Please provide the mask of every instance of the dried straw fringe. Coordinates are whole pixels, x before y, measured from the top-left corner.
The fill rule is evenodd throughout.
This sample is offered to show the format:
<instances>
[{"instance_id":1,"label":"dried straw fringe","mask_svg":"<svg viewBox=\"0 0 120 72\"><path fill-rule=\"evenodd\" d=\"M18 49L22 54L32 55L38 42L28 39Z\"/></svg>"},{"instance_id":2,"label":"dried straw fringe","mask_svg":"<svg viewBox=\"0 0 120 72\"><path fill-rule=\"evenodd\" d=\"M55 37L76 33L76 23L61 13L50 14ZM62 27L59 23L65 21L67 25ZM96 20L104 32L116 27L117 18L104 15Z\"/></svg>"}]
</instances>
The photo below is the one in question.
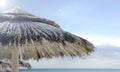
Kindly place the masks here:
<instances>
[{"instance_id":1,"label":"dried straw fringe","mask_svg":"<svg viewBox=\"0 0 120 72\"><path fill-rule=\"evenodd\" d=\"M61 44L63 43L55 42L51 42L45 39L43 39L42 44L41 44L37 42L34 42L31 38L31 43L27 43L27 41L25 44L17 46L16 48L23 48L22 51L23 49L22 54L22 58L25 60L27 60L31 58L35 60L38 60L42 58L47 58L58 57L71 56L69 57L79 56L79 57L88 55L89 54L95 49L92 48L94 48L92 44L88 44L80 43L82 44L75 43L65 42L66 45ZM8 46L7 48L7 46L3 48L1 44L0 47L1 45L0 49L1 47L0 54L1 52L0 57L0 59L11 59L11 54L14 47L12 46Z\"/></svg>"}]
</instances>

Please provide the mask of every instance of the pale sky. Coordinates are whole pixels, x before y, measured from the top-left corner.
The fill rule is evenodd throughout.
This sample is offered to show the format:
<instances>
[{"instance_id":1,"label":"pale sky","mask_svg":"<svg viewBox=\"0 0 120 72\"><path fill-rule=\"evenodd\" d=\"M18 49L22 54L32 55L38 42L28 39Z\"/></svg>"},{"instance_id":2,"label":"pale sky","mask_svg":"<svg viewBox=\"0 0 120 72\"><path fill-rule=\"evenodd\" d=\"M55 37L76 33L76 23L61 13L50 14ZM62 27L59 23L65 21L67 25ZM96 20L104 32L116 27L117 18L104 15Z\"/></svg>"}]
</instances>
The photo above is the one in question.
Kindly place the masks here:
<instances>
[{"instance_id":1,"label":"pale sky","mask_svg":"<svg viewBox=\"0 0 120 72\"><path fill-rule=\"evenodd\" d=\"M38 62L34 61L29 61L33 68L119 68L120 70L120 34L119 30L120 24L120 0L0 0L0 12L2 12L8 9L18 6L27 11L39 17L46 18L52 20L53 20L60 25L63 30L68 31L70 32L86 39L93 43L96 47L96 48L95 52L90 55L92 56L89 56L84 59L78 58L74 58L72 59L68 57L63 58L65 59L60 58L56 58L50 59L49 60L43 59Z\"/></svg>"}]
</instances>

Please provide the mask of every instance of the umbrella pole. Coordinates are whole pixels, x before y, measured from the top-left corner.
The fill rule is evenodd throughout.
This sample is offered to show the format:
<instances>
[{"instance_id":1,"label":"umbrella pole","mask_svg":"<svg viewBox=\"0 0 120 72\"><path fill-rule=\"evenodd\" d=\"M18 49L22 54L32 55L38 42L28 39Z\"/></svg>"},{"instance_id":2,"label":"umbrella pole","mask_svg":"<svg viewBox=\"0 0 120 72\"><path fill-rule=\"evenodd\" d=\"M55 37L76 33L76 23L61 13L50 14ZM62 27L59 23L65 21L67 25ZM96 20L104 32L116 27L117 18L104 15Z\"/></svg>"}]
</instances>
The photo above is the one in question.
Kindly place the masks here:
<instances>
[{"instance_id":1,"label":"umbrella pole","mask_svg":"<svg viewBox=\"0 0 120 72\"><path fill-rule=\"evenodd\" d=\"M12 65L12 72L18 72L19 64L19 59L18 48L16 48L15 45L12 53L12 58L11 63L12 61L11 65L12 63L11 67Z\"/></svg>"}]
</instances>

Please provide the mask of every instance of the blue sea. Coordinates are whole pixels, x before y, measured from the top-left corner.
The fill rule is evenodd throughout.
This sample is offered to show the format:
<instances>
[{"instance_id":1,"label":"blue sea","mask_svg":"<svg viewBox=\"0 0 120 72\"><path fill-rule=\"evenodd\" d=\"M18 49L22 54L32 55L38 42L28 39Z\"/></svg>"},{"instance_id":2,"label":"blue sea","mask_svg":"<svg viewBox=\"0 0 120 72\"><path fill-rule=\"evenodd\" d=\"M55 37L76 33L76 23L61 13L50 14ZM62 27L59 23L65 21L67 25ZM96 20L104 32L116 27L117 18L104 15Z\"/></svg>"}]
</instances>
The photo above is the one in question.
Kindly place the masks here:
<instances>
[{"instance_id":1,"label":"blue sea","mask_svg":"<svg viewBox=\"0 0 120 72\"><path fill-rule=\"evenodd\" d=\"M33 70L20 69L19 72L120 72L120 69L31 69Z\"/></svg>"}]
</instances>

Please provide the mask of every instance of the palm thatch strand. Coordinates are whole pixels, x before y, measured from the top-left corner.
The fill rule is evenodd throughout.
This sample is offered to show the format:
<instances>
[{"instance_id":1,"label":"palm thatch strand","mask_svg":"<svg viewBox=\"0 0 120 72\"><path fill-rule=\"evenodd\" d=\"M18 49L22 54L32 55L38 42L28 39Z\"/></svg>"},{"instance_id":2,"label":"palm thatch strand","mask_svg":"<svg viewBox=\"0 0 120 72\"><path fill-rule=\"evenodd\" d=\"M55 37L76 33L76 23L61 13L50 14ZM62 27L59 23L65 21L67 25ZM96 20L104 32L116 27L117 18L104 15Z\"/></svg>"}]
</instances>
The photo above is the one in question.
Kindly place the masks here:
<instances>
[{"instance_id":1,"label":"palm thatch strand","mask_svg":"<svg viewBox=\"0 0 120 72\"><path fill-rule=\"evenodd\" d=\"M32 67L31 66L29 63L25 62L19 60L19 66L21 67L25 67L29 70L31 70Z\"/></svg>"},{"instance_id":2,"label":"palm thatch strand","mask_svg":"<svg viewBox=\"0 0 120 72\"><path fill-rule=\"evenodd\" d=\"M82 56L89 55L93 50L94 52L94 47L91 43L84 39L68 32L62 30L59 25L57 25L54 21L46 20L48 19L39 18L18 8L14 8L16 9L13 9L9 12L5 13L1 13L0 16L0 59L11 59L11 56L13 48L15 47L19 50L20 47L22 51L22 58L27 60L31 58L32 59L38 60L42 58L62 57L67 56L72 56L70 57L78 56Z\"/></svg>"}]
</instances>

